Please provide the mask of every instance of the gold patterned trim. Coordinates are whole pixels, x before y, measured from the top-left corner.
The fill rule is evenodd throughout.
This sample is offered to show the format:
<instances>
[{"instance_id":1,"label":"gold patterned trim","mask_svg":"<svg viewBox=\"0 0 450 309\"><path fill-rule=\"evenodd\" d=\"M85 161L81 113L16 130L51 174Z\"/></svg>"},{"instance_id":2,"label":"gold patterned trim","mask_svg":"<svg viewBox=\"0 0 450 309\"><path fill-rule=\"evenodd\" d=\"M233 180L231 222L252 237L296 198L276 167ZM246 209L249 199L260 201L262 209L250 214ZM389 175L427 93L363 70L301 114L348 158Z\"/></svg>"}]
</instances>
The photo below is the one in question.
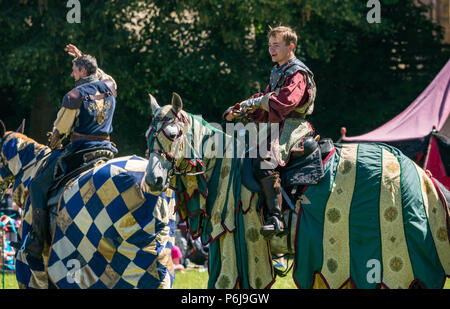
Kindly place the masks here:
<instances>
[{"instance_id":1,"label":"gold patterned trim","mask_svg":"<svg viewBox=\"0 0 450 309\"><path fill-rule=\"evenodd\" d=\"M338 169L328 202L325 211L325 217L323 237L323 252L324 264L322 267L321 272L328 282L329 288L340 288L350 276L350 256L349 233L349 217L350 207L354 190L356 175L356 167L358 144L344 144L342 148Z\"/></svg>"},{"instance_id":2,"label":"gold patterned trim","mask_svg":"<svg viewBox=\"0 0 450 309\"><path fill-rule=\"evenodd\" d=\"M410 259L403 226L402 201L400 182L401 171L399 162L396 157L385 149L382 149L382 167L383 165L380 193L379 211L380 219L381 240L383 271L382 280L388 288L408 288L410 283L414 280L414 276Z\"/></svg>"}]
</instances>

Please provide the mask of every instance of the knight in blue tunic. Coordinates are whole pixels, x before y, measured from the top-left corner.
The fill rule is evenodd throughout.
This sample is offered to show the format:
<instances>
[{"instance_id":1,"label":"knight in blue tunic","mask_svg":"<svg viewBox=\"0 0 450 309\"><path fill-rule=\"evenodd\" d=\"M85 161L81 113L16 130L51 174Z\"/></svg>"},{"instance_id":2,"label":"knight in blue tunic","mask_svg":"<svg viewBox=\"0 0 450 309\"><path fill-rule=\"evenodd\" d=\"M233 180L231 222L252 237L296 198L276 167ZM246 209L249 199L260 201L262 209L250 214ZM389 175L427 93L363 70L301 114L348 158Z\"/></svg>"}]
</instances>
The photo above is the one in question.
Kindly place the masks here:
<instances>
[{"instance_id":1,"label":"knight in blue tunic","mask_svg":"<svg viewBox=\"0 0 450 309\"><path fill-rule=\"evenodd\" d=\"M110 134L113 129L112 124L113 116L116 104L117 88L115 81L98 68L96 59L92 55L83 54L74 45L68 44L65 50L74 57L71 77L74 78L76 87L64 95L61 106L54 124L53 131L50 135L49 144L52 151L47 163L43 169L30 185L30 194L32 209L32 228L30 236L25 245L25 250L34 256L41 256L45 245L50 240L49 225L49 218L47 206L47 195L55 180L55 168L60 158L82 150L97 148L108 149L114 154L118 152L110 140ZM70 136L70 141L66 146L62 147L61 141Z\"/></svg>"}]
</instances>

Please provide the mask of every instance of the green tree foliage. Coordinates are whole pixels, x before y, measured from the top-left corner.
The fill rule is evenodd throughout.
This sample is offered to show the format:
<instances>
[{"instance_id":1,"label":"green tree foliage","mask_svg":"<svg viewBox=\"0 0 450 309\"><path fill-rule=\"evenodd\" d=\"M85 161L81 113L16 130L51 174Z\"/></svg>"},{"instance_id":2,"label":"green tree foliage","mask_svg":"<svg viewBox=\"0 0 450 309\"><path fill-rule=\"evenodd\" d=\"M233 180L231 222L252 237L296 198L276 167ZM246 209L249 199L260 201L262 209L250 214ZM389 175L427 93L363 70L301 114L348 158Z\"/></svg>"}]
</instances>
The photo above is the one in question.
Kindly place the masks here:
<instances>
[{"instance_id":1,"label":"green tree foliage","mask_svg":"<svg viewBox=\"0 0 450 309\"><path fill-rule=\"evenodd\" d=\"M65 44L74 43L84 52L95 55L101 68L118 79L122 90L119 98L125 98L122 103L130 106L130 115L137 104L132 100L134 79L128 78L138 55L130 52L134 35L125 27L125 23L129 22L133 3L129 4L123 1L81 1L81 23L68 23L66 17L71 8L66 7L67 1L30 0L12 1L1 0L0 5L0 28L2 32L0 39L0 51L3 67L0 77L0 92L7 97L2 103L0 117L5 118L9 129L14 129L23 117L43 122L43 132L30 131L30 126L26 132L41 142L45 142L45 132L50 131L57 111L60 106L63 95L75 86L71 77L72 58L64 51ZM132 87L126 87L125 83L129 83ZM129 89L128 94L123 90ZM119 123L115 122L119 128Z\"/></svg>"},{"instance_id":2,"label":"green tree foliage","mask_svg":"<svg viewBox=\"0 0 450 309\"><path fill-rule=\"evenodd\" d=\"M63 95L73 87L73 80L69 77L71 70L71 58L62 50L67 43L73 43L83 51L97 57L100 67L115 78L118 84L118 105L115 113L113 138L122 154L133 153L143 155L145 148L144 134L150 120L147 92L154 94L161 104L168 104L173 90L181 95L188 111L201 115L208 121L220 122L222 113L225 108L266 87L272 65L267 49L267 33L269 26L290 25L298 32L299 42L296 53L314 72L318 90L315 113L309 119L321 136L339 137L339 128L344 124L349 130L349 136L370 131L393 117L411 103L433 78L449 58L449 48L441 44L442 30L425 17L425 8L415 6L412 0L399 0L381 1L381 23L369 24L365 18L369 10L365 1L349 0L278 0L219 0L81 1L81 23L68 24L66 1L29 0L13 1L0 0L0 51L3 67L0 75L1 117L11 126L16 126L22 117L42 119L38 108L46 99L51 107L51 116L44 127L50 129ZM26 132L33 136L42 136L43 132Z\"/></svg>"}]
</instances>

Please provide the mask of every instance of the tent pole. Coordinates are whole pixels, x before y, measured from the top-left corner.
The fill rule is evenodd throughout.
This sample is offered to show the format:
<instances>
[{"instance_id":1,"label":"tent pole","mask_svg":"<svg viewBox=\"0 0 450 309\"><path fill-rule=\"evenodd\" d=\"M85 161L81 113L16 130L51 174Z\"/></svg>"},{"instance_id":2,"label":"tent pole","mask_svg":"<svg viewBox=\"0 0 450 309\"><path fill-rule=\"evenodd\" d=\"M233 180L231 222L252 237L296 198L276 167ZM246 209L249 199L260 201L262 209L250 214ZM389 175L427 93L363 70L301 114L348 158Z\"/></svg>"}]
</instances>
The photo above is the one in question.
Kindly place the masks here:
<instances>
[{"instance_id":1,"label":"tent pole","mask_svg":"<svg viewBox=\"0 0 450 309\"><path fill-rule=\"evenodd\" d=\"M431 145L433 137L433 135L431 135L429 141L428 145L427 150L426 156L424 162L423 167L426 171L427 164L428 164L430 149L431 151Z\"/></svg>"},{"instance_id":2,"label":"tent pole","mask_svg":"<svg viewBox=\"0 0 450 309\"><path fill-rule=\"evenodd\" d=\"M432 143L435 133L435 126L433 126L433 129L431 133L430 132L430 137L429 142L427 147L427 151L423 166L423 169L426 170L427 170L427 168L430 152Z\"/></svg>"}]
</instances>

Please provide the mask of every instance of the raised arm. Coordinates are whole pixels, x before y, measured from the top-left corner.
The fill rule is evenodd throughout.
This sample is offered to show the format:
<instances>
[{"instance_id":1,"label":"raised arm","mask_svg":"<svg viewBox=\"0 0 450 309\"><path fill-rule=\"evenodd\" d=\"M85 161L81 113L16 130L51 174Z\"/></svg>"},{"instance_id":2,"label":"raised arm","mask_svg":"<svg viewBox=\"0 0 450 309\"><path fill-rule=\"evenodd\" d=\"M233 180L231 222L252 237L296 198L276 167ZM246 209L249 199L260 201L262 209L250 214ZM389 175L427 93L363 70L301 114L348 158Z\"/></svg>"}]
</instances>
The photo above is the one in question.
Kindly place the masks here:
<instances>
[{"instance_id":1,"label":"raised arm","mask_svg":"<svg viewBox=\"0 0 450 309\"><path fill-rule=\"evenodd\" d=\"M117 84L113 78L109 75L99 68L97 70L97 76L100 81L105 81L109 80L112 82L114 89L111 90L117 90ZM76 46L72 44L69 44L65 46L65 51L67 51L69 55L75 58L82 56L83 54Z\"/></svg>"}]
</instances>

